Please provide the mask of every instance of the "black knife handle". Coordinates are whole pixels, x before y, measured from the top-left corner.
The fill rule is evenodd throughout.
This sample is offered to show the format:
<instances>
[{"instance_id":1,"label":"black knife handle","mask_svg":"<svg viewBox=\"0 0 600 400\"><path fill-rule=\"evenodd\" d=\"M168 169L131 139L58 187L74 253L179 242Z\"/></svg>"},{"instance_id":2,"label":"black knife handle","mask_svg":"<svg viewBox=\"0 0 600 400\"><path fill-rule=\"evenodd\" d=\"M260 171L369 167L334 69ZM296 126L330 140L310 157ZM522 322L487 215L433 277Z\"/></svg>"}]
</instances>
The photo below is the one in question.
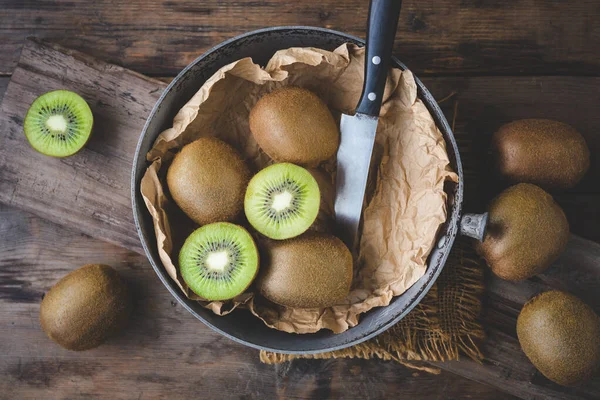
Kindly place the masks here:
<instances>
[{"instance_id":1,"label":"black knife handle","mask_svg":"<svg viewBox=\"0 0 600 400\"><path fill-rule=\"evenodd\" d=\"M391 61L393 45L395 38L402 0L371 0L368 19L365 64L365 78L362 95L355 112L377 117L379 116L388 71Z\"/></svg>"}]
</instances>

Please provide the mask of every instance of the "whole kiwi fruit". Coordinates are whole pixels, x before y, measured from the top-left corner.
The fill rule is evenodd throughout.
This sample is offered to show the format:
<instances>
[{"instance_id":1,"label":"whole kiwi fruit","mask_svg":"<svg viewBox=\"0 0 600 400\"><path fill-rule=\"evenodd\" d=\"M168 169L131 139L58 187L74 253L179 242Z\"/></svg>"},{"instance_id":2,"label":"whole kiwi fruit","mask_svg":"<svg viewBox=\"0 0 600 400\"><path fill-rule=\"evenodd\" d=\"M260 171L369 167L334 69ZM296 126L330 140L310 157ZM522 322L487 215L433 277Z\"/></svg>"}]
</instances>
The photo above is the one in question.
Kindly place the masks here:
<instances>
[{"instance_id":1,"label":"whole kiwi fruit","mask_svg":"<svg viewBox=\"0 0 600 400\"><path fill-rule=\"evenodd\" d=\"M510 187L493 199L489 206L489 219L487 231L484 241L476 245L477 252L484 258L495 275L507 280L523 280L542 272L554 262L567 245L569 234L569 226L564 213L549 194L537 186L531 184L523 183Z\"/></svg>"},{"instance_id":2,"label":"whole kiwi fruit","mask_svg":"<svg viewBox=\"0 0 600 400\"><path fill-rule=\"evenodd\" d=\"M327 234L315 232L308 232L295 238L282 241L271 241L264 244L261 254L262 263L257 282L257 288L264 297L273 302L286 307L309 308L320 308L334 305L344 300L349 293L353 274L353 262L352 255L343 242L334 236Z\"/></svg>"},{"instance_id":3,"label":"whole kiwi fruit","mask_svg":"<svg viewBox=\"0 0 600 400\"><path fill-rule=\"evenodd\" d=\"M336 153L340 139L339 129L327 106L317 95L306 89L288 86L276 90L263 96L251 110L249 119L250 129L255 139L264 152L277 162L287 162L310 167L330 158Z\"/></svg>"},{"instance_id":4,"label":"whole kiwi fruit","mask_svg":"<svg viewBox=\"0 0 600 400\"><path fill-rule=\"evenodd\" d=\"M522 348L529 359L538 370L549 379L561 385L574 385L590 377L600 364L600 319L590 307L573 295L560 291L547 291L535 297L525 304L517 320L517 335Z\"/></svg>"},{"instance_id":5,"label":"whole kiwi fruit","mask_svg":"<svg viewBox=\"0 0 600 400\"><path fill-rule=\"evenodd\" d=\"M214 138L201 138L183 147L176 155L167 172L167 184L172 197L175 202L187 216L197 223L201 225L217 222L231 221L238 217L243 209L245 191L250 175L250 171L237 151L221 140Z\"/></svg>"},{"instance_id":6,"label":"whole kiwi fruit","mask_svg":"<svg viewBox=\"0 0 600 400\"><path fill-rule=\"evenodd\" d=\"M40 309L40 320L42 328L49 338L66 349L78 351L86 350L99 346L108 337L119 330L128 320L132 309L132 301L127 285L115 270L107 265L95 264L88 264L66 275L47 292L42 301Z\"/></svg>"},{"instance_id":7,"label":"whole kiwi fruit","mask_svg":"<svg viewBox=\"0 0 600 400\"><path fill-rule=\"evenodd\" d=\"M525 182L535 184L545 189L564 189L574 187L582 178L590 166L590 153L584 138L576 129L562 122L544 119L524 119L505 124L496 131L492 138L492 153L494 157L496 170L504 178L512 183Z\"/></svg>"}]
</instances>

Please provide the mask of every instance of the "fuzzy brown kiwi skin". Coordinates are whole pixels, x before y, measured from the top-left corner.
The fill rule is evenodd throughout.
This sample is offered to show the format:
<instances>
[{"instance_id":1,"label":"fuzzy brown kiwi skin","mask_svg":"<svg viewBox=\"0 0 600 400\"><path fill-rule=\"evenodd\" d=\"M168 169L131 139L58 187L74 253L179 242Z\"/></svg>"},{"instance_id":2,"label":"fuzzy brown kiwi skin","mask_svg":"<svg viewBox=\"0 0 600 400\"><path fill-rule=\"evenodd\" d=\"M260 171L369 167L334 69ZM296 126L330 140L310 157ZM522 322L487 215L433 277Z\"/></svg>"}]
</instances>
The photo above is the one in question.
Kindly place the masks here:
<instances>
[{"instance_id":1,"label":"fuzzy brown kiwi skin","mask_svg":"<svg viewBox=\"0 0 600 400\"><path fill-rule=\"evenodd\" d=\"M262 97L251 110L249 119L250 129L255 139L263 151L276 162L288 162L307 167L312 167L332 157L337 151L340 139L339 128L327 106L318 96L308 90L292 86L276 89L276 90Z\"/></svg>"},{"instance_id":2,"label":"fuzzy brown kiwi skin","mask_svg":"<svg viewBox=\"0 0 600 400\"><path fill-rule=\"evenodd\" d=\"M238 152L226 143L216 138L201 138L183 147L175 157L167 172L167 184L172 198L182 211L197 224L204 225L215 222L232 221L239 217L243 209L245 190L250 177L250 171Z\"/></svg>"},{"instance_id":3,"label":"fuzzy brown kiwi skin","mask_svg":"<svg viewBox=\"0 0 600 400\"><path fill-rule=\"evenodd\" d=\"M124 326L129 319L132 308L132 299L127 285L113 268L99 264L88 264L66 275L46 293L40 307L40 322L43 330L52 340L68 350L81 351L90 349L98 346Z\"/></svg>"},{"instance_id":4,"label":"fuzzy brown kiwi skin","mask_svg":"<svg viewBox=\"0 0 600 400\"><path fill-rule=\"evenodd\" d=\"M533 183L547 190L572 188L581 180L590 166L590 152L585 140L581 134L571 126L557 121L542 119L526 119L512 122L504 125L495 132L491 141L495 167L498 174L506 180L513 183L522 182Z\"/></svg>"},{"instance_id":5,"label":"fuzzy brown kiwi skin","mask_svg":"<svg viewBox=\"0 0 600 400\"><path fill-rule=\"evenodd\" d=\"M494 274L503 279L510 280L523 280L542 272L550 266L564 250L567 244L569 236L569 224L563 211L555 202L550 195L537 186L530 184L518 184L505 190L490 203L488 228L484 241L476 244L476 250L484 258Z\"/></svg>"},{"instance_id":6,"label":"fuzzy brown kiwi skin","mask_svg":"<svg viewBox=\"0 0 600 400\"><path fill-rule=\"evenodd\" d=\"M333 233L334 223L334 208L335 190L330 175L320 169L313 168L307 170L316 180L320 190L321 200L319 210L317 217L309 229L309 230L326 233Z\"/></svg>"},{"instance_id":7,"label":"fuzzy brown kiwi skin","mask_svg":"<svg viewBox=\"0 0 600 400\"><path fill-rule=\"evenodd\" d=\"M261 250L263 263L256 284L259 293L270 301L286 307L303 308L320 308L332 306L343 301L349 293L353 275L353 262L352 255L342 241L332 235L316 232L308 232L295 238L281 241L263 241Z\"/></svg>"},{"instance_id":8,"label":"fuzzy brown kiwi skin","mask_svg":"<svg viewBox=\"0 0 600 400\"><path fill-rule=\"evenodd\" d=\"M559 384L567 386L575 385L589 378L600 367L600 319L590 307L573 295L560 291L548 291L535 297L525 304L517 320L517 335L523 351L538 370L549 379Z\"/></svg>"}]
</instances>

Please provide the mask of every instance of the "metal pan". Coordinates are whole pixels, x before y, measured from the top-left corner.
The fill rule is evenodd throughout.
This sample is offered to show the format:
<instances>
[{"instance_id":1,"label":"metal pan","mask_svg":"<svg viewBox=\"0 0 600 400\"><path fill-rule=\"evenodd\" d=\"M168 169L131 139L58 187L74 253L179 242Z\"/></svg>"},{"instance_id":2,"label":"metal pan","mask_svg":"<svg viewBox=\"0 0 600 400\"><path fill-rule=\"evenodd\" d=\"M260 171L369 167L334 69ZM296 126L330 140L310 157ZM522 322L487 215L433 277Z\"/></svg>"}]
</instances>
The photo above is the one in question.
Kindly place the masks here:
<instances>
[{"instance_id":1,"label":"metal pan","mask_svg":"<svg viewBox=\"0 0 600 400\"><path fill-rule=\"evenodd\" d=\"M393 299L389 306L374 309L362 315L359 325L339 334L334 334L327 330L312 334L291 334L269 328L261 321L246 311L240 310L225 316L218 316L185 297L175 283L167 274L159 258L152 221L140 194L140 181L148 165L145 157L159 133L170 126L176 113L219 68L245 57L250 57L257 63L264 65L276 51L292 47L314 47L331 50L346 42L364 45L364 41L353 36L327 29L300 26L270 28L247 33L219 44L188 65L171 83L164 92L151 112L140 137L134 159L131 184L134 219L142 245L158 277L176 299L194 316L219 333L239 343L259 349L285 353L316 353L337 350L360 343L381 333L396 323L415 307L431 287L442 270L452 246L459 231L474 237L482 237L486 221L486 215L465 215L461 222L461 207L463 200L463 170L456 142L449 125L435 100L420 80L416 79L419 97L429 109L445 139L452 166L459 176L459 183L448 186L448 216L438 235L437 244L431 253L426 274L403 294ZM392 67L406 69L405 65L393 58Z\"/></svg>"}]
</instances>

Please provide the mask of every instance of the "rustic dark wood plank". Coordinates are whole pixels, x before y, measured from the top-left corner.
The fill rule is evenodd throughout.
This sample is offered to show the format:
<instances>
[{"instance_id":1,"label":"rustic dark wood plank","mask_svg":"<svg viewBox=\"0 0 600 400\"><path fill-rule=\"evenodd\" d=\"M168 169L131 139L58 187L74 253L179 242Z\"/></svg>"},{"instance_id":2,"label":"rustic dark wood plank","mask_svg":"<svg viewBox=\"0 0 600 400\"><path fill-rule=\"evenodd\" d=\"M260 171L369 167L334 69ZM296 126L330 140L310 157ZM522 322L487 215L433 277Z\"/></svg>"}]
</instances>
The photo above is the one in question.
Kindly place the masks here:
<instances>
[{"instance_id":1,"label":"rustic dark wood plank","mask_svg":"<svg viewBox=\"0 0 600 400\"><path fill-rule=\"evenodd\" d=\"M591 147L595 146L593 127L597 117L591 108L591 101L597 98L598 78L551 78L478 77L474 78L443 78L429 79L425 82L440 99L454 90L462 111L458 115L456 132L467 169L474 171L482 160L481 155L474 154L472 149L485 142L486 133L492 132L499 124L512 119L532 116L557 118L573 124L592 142ZM579 282L582 288L575 285L576 280L571 272L544 275L537 280L516 284L491 279L484 322L488 328L490 337L484 349L489 361L482 367L477 364L467 362L443 364L443 367L476 380L490 383L504 390L511 385L513 394L525 397L539 395L560 397L580 395L584 398L592 394L598 394L595 382L574 392L564 391L539 376L520 351L514 335L514 320L523 302L538 289L563 284L567 288L575 288L574 292L592 302L595 294L586 284L597 282L589 279L594 273L597 256L581 256L583 250L590 247L584 243L579 246L575 240L576 250L567 253L564 263L568 261L577 266L572 271L581 271L582 259L586 261L589 271L584 269L586 279ZM33 304L36 297L43 292L24 279L5 279L8 297L13 296L19 304L26 303ZM95 253L98 260L116 260L110 257L133 257L124 263L132 268L138 268L135 254L116 251L109 244L102 244L103 248ZM583 191L595 196L594 187L584 184L571 193L561 194L558 199L580 199ZM65 272L63 265L65 258L52 253L51 262L61 272L55 272L56 277ZM567 113L555 98L562 96L563 102L569 99L580 101ZM55 239L45 242L47 246L61 250L72 245ZM18 271L33 269L28 265L20 265L20 256L14 255L8 258L8 262L19 266ZM137 241L132 228L128 233L116 231L120 236L114 241L118 243L125 237ZM157 330L152 326L144 325L144 320L153 317L148 314L137 324L147 331ZM454 98L443 103L448 115L452 115ZM590 200L586 215L596 215L597 209ZM112 351L122 352L121 346L129 346L131 342L119 343ZM83 231L97 236L99 231L83 227ZM58 366L38 365L34 368L62 368L59 361ZM37 245L36 252L42 254L47 251L44 246ZM79 255L94 255L93 250L90 254L81 247ZM99 64L89 59L86 63L93 66ZM145 262L146 276L152 274ZM66 220L72 226L79 226L72 221ZM107 365L100 365L97 369L106 369ZM17 137L12 131L8 138ZM530 115L537 110L543 114ZM7 180L2 178L0 184L6 184ZM76 245L72 251L78 252ZM321 371L313 376L320 376ZM25 351L24 344L20 350ZM16 315L23 312L17 310ZM24 243L28 240L19 239Z\"/></svg>"},{"instance_id":2,"label":"rustic dark wood plank","mask_svg":"<svg viewBox=\"0 0 600 400\"><path fill-rule=\"evenodd\" d=\"M0 8L0 73L10 73L15 67L20 49L27 36L34 35L83 51L144 73L174 75L201 53L228 38L259 28L282 25L309 25L331 28L364 37L368 2L361 0L340 1L332 0L277 1L233 0L184 1L134 0L120 2L75 0L61 1L1 0ZM493 0L404 0L399 24L395 53L418 73L440 74L591 74L598 75L600 66L600 31L597 27L600 5L596 0L562 1L518 0L503 1Z\"/></svg>"},{"instance_id":3,"label":"rustic dark wood plank","mask_svg":"<svg viewBox=\"0 0 600 400\"><path fill-rule=\"evenodd\" d=\"M162 286L142 256L63 228L16 210L5 208L0 214L0 352L0 370L7 379L0 384L0 390L14 397L43 397L45 393L61 393L70 398L79 394L112 396L133 385L147 396L158 396L174 389L185 398L200 387L207 394L231 396L246 388L241 382L250 382L247 393L270 398L275 394L303 398L327 396L349 398L378 398L390 392L421 398L444 397L468 393L474 398L504 398L499 393L444 374L437 377L409 372L402 367L387 362L350 360L320 361L295 361L290 365L269 367L258 364L256 352L238 345L210 331L179 306ZM542 290L552 287L570 290L589 302L596 310L600 311L596 290L600 281L600 245L572 236L567 250L552 269L535 280L513 283L489 277L484 310L484 323L489 337L483 348L486 359L482 365L466 360L436 365L457 374L488 384L523 398L596 398L600 393L599 378L579 388L569 389L554 385L538 374L520 350L514 333L515 319L523 302ZM108 263L121 271L131 284L137 296L136 313L125 335L114 339L104 346L87 353L70 353L55 346L41 333L37 317L41 296L60 276L86 262ZM225 383L223 375L235 375L235 381Z\"/></svg>"},{"instance_id":4,"label":"rustic dark wood plank","mask_svg":"<svg viewBox=\"0 0 600 400\"><path fill-rule=\"evenodd\" d=\"M593 155L600 151L597 125L600 121L592 103L597 103L599 99L600 80L596 78L546 77L481 77L477 78L431 78L424 81L440 100L454 92L452 98L442 103L447 116L452 117L458 104L455 131L466 173L466 210L481 210L483 205L502 188L491 176L486 148L489 137L501 124L515 119L536 117L557 119L572 124L585 136ZM486 358L482 364L466 361L435 364L445 369L475 380L504 388L509 393L524 398L579 399L596 399L600 392L600 382L598 378L578 388L564 388L549 381L536 371L521 351L515 332L516 318L523 304L532 296L544 290L555 288L567 290L579 296L600 311L597 290L600 279L600 246L595 243L573 236L567 250L548 272L525 282L506 282L489 274L484 301L482 324L489 335L482 349ZM564 208L571 223L571 230L596 240L600 240L600 229L593 223L600 210L598 179L600 173L598 161L594 160L586 179L574 189L564 193L554 193L556 199Z\"/></svg>"},{"instance_id":5,"label":"rustic dark wood plank","mask_svg":"<svg viewBox=\"0 0 600 400\"><path fill-rule=\"evenodd\" d=\"M136 142L145 118L166 83L146 79L79 54L67 56L37 44L32 44L25 49L21 67L17 69L3 101L2 110L7 117L0 119L4 133L0 138L0 164L7 167L0 169L0 201L24 208L64 225L77 228L86 233L141 252L129 206L129 172ZM442 104L451 121L456 102L459 108L455 129L466 171L481 171L488 164L485 150L487 137L501 124L518 118L539 117L555 118L573 124L586 138L593 154L600 153L600 136L595 132L600 123L600 115L595 112L595 105L600 103L600 78L588 77L457 77L451 78L429 78L424 81L438 99L452 93L456 94ZM39 155L29 147L22 133L22 119L28 106L38 93L68 85L90 99L98 122L96 134L85 150L75 156L62 161ZM595 201L599 193L600 161L592 156L592 166L586 178L578 187L556 197L569 216L572 232L600 241L600 224L585 223L600 213L600 203ZM471 183L486 173L467 176L467 193Z\"/></svg>"},{"instance_id":6,"label":"rustic dark wood plank","mask_svg":"<svg viewBox=\"0 0 600 400\"><path fill-rule=\"evenodd\" d=\"M544 273L529 280L520 282L508 282L488 274L487 278L482 319L482 323L488 336L482 348L486 359L480 364L467 360L445 363L436 363L437 366L467 378L492 385L516 396L527 399L596 399L600 397L600 374L596 374L592 380L578 387L568 388L555 384L541 375L528 360L520 348L516 334L516 319L524 303L540 292L551 289L565 290L574 294L584 300L600 314L600 298L597 291L600 286L600 244L572 235L566 250L552 267Z\"/></svg>"},{"instance_id":7,"label":"rustic dark wood plank","mask_svg":"<svg viewBox=\"0 0 600 400\"><path fill-rule=\"evenodd\" d=\"M469 195L478 190L484 190L480 197L485 202L500 189L489 171L488 141L491 135L500 125L513 120L525 118L551 118L571 124L585 137L592 155L590 169L581 183L567 192L553 194L566 213L573 233L600 242L600 224L589 222L597 221L600 214L600 184L600 158L594 156L600 153L600 115L597 111L597 106L600 102L600 78L586 77L457 77L451 78L427 78L423 81L437 99L442 99L453 93L452 97L441 104L450 122L457 102L458 106L455 131L464 167L467 173L465 189ZM480 204L466 204L466 207L480 207Z\"/></svg>"},{"instance_id":8,"label":"rustic dark wood plank","mask_svg":"<svg viewBox=\"0 0 600 400\"><path fill-rule=\"evenodd\" d=\"M10 78L8 77L0 77L0 102L2 102L3 97L7 87L10 80Z\"/></svg>"},{"instance_id":9,"label":"rustic dark wood plank","mask_svg":"<svg viewBox=\"0 0 600 400\"><path fill-rule=\"evenodd\" d=\"M582 193L580 194L555 194L554 198L561 206L565 212L569 222L571 231L581 236L600 243L600 224L597 222L600 221L600 194L594 193Z\"/></svg>"},{"instance_id":10,"label":"rustic dark wood plank","mask_svg":"<svg viewBox=\"0 0 600 400\"><path fill-rule=\"evenodd\" d=\"M138 136L152 107L166 85L162 82L96 60L75 52L62 52L30 41L23 51L20 63L12 77L0 107L0 202L16 205L63 225L77 227L83 232L140 252L141 246L136 236L131 209L130 188L130 172ZM64 87L79 93L88 101L95 117L94 133L84 149L74 156L62 159L48 157L38 153L29 145L22 131L23 118L29 106L39 94Z\"/></svg>"},{"instance_id":11,"label":"rustic dark wood plank","mask_svg":"<svg viewBox=\"0 0 600 400\"><path fill-rule=\"evenodd\" d=\"M463 398L467 395L473 398L500 399L513 398L498 390L445 372L435 375L414 371L392 362L357 360L298 360L285 365L271 366L259 363L258 351L239 345L210 330L179 305L162 285L143 256L61 227L21 211L0 206L0 376L0 392L3 398L105 398L109 399L152 398L245 398L268 399L278 398L319 399L332 398L355 399L382 399L391 396L414 399ZM97 349L80 353L66 351L51 342L40 329L38 318L39 304L43 294L62 276L82 264L94 262L112 265L127 278L136 296L135 314L125 332Z\"/></svg>"},{"instance_id":12,"label":"rustic dark wood plank","mask_svg":"<svg viewBox=\"0 0 600 400\"><path fill-rule=\"evenodd\" d=\"M530 118L546 118L555 119L569 124L576 128L585 138L592 154L600 154L600 136L598 129L600 125L600 114L596 112L600 99L600 78L590 77L583 78L579 77L451 77L446 78L425 78L424 82L436 97L441 99L455 92L451 99L442 103L446 114L451 121L454 104L458 101L458 111L455 132L459 141L463 142L461 147L462 157L468 163L487 157L487 139L503 124L517 119ZM569 193L600 193L600 159L592 156L591 168L584 180Z\"/></svg>"}]
</instances>

